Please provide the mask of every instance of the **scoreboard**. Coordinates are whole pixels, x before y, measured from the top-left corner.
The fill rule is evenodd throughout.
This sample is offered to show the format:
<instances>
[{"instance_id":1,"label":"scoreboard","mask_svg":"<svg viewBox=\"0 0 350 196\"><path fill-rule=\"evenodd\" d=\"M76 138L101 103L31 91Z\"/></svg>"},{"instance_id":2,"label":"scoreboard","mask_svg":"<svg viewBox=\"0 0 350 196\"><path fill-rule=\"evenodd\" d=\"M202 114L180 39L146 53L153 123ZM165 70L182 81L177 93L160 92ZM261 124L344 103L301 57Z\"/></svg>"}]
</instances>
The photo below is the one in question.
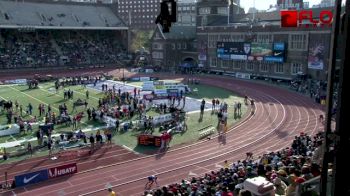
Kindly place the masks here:
<instances>
[{"instance_id":1,"label":"scoreboard","mask_svg":"<svg viewBox=\"0 0 350 196\"><path fill-rule=\"evenodd\" d=\"M149 135L145 134L142 134L138 136L138 143L139 145L150 146L160 147L161 145L161 140L160 136Z\"/></svg>"}]
</instances>

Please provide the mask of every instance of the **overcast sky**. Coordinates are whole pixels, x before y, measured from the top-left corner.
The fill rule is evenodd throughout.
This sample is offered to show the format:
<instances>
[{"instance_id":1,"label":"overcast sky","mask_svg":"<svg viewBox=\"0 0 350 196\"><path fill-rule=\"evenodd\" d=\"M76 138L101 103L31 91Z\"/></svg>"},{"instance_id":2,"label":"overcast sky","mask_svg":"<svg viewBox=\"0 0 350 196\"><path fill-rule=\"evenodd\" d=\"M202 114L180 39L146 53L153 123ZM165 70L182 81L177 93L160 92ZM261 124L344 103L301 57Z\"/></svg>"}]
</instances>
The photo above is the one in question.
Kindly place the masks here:
<instances>
[{"instance_id":1,"label":"overcast sky","mask_svg":"<svg viewBox=\"0 0 350 196\"><path fill-rule=\"evenodd\" d=\"M271 4L274 5L277 3L277 0L255 0L255 7L259 10L264 10L268 9ZM254 3L254 0L240 0L240 3L243 8L244 6L245 11L247 12L250 7L253 7ZM320 0L308 0L310 7L312 7L312 5L318 4L322 1ZM306 2L308 1L306 0L305 0Z\"/></svg>"}]
</instances>

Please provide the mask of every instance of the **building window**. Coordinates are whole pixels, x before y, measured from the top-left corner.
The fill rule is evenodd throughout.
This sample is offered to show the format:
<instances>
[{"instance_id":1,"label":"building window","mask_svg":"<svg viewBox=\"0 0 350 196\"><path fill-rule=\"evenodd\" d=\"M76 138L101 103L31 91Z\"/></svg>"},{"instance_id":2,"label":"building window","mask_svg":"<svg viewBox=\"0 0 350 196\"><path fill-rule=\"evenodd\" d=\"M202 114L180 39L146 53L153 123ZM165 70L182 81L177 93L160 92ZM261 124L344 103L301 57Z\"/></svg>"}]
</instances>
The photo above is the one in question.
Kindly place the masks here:
<instances>
[{"instance_id":1,"label":"building window","mask_svg":"<svg viewBox=\"0 0 350 196\"><path fill-rule=\"evenodd\" d=\"M157 43L153 43L152 48L155 49L163 49L162 44Z\"/></svg>"},{"instance_id":2,"label":"building window","mask_svg":"<svg viewBox=\"0 0 350 196\"><path fill-rule=\"evenodd\" d=\"M256 36L256 40L255 38L254 42L263 43L272 43L273 41L273 35L271 34L259 34Z\"/></svg>"},{"instance_id":3,"label":"building window","mask_svg":"<svg viewBox=\"0 0 350 196\"><path fill-rule=\"evenodd\" d=\"M187 44L185 43L183 43L183 49L187 49Z\"/></svg>"},{"instance_id":4,"label":"building window","mask_svg":"<svg viewBox=\"0 0 350 196\"><path fill-rule=\"evenodd\" d=\"M305 34L290 34L289 37L289 49L292 50L307 50L307 35Z\"/></svg>"},{"instance_id":5,"label":"building window","mask_svg":"<svg viewBox=\"0 0 350 196\"><path fill-rule=\"evenodd\" d=\"M210 66L212 67L216 67L217 65L217 58L213 57L211 57L210 60Z\"/></svg>"},{"instance_id":6,"label":"building window","mask_svg":"<svg viewBox=\"0 0 350 196\"><path fill-rule=\"evenodd\" d=\"M223 60L221 61L222 63L221 64L222 68L228 68L230 65L231 61L227 60Z\"/></svg>"},{"instance_id":7,"label":"building window","mask_svg":"<svg viewBox=\"0 0 350 196\"><path fill-rule=\"evenodd\" d=\"M199 14L202 15L210 14L210 7L204 7L199 9Z\"/></svg>"},{"instance_id":8,"label":"building window","mask_svg":"<svg viewBox=\"0 0 350 196\"><path fill-rule=\"evenodd\" d=\"M172 42L171 47L174 51L176 48L176 47L175 43L173 43Z\"/></svg>"},{"instance_id":9,"label":"building window","mask_svg":"<svg viewBox=\"0 0 350 196\"><path fill-rule=\"evenodd\" d=\"M181 43L178 43L177 45L177 49L181 49Z\"/></svg>"},{"instance_id":10,"label":"building window","mask_svg":"<svg viewBox=\"0 0 350 196\"><path fill-rule=\"evenodd\" d=\"M211 48L216 48L217 47L217 43L218 41L219 35L213 34L215 35L209 35L209 40L208 47Z\"/></svg>"},{"instance_id":11,"label":"building window","mask_svg":"<svg viewBox=\"0 0 350 196\"><path fill-rule=\"evenodd\" d=\"M255 70L254 69L254 63L252 62L247 62L246 65L246 70L251 71Z\"/></svg>"},{"instance_id":12,"label":"building window","mask_svg":"<svg viewBox=\"0 0 350 196\"><path fill-rule=\"evenodd\" d=\"M269 68L269 64L265 62L261 62L260 67L260 72L268 72Z\"/></svg>"},{"instance_id":13,"label":"building window","mask_svg":"<svg viewBox=\"0 0 350 196\"><path fill-rule=\"evenodd\" d=\"M153 53L152 51L152 58L157 59L163 59L163 52L158 52L154 51Z\"/></svg>"},{"instance_id":14,"label":"building window","mask_svg":"<svg viewBox=\"0 0 350 196\"><path fill-rule=\"evenodd\" d=\"M284 65L282 64L275 64L275 72L278 73L284 73Z\"/></svg>"},{"instance_id":15,"label":"building window","mask_svg":"<svg viewBox=\"0 0 350 196\"><path fill-rule=\"evenodd\" d=\"M227 13L228 9L227 7L218 7L217 10L217 14L227 15L228 11Z\"/></svg>"},{"instance_id":16,"label":"building window","mask_svg":"<svg viewBox=\"0 0 350 196\"><path fill-rule=\"evenodd\" d=\"M298 63L291 63L291 74L295 75L299 73L300 72L302 72L302 64Z\"/></svg>"},{"instance_id":17,"label":"building window","mask_svg":"<svg viewBox=\"0 0 350 196\"><path fill-rule=\"evenodd\" d=\"M195 16L191 16L191 20L192 22L196 22L196 17Z\"/></svg>"},{"instance_id":18,"label":"building window","mask_svg":"<svg viewBox=\"0 0 350 196\"><path fill-rule=\"evenodd\" d=\"M230 37L230 41L233 42L239 42L244 41L245 36L243 35L245 34L231 34Z\"/></svg>"},{"instance_id":19,"label":"building window","mask_svg":"<svg viewBox=\"0 0 350 196\"><path fill-rule=\"evenodd\" d=\"M233 69L241 69L241 62L239 61L232 61L233 67Z\"/></svg>"}]
</instances>

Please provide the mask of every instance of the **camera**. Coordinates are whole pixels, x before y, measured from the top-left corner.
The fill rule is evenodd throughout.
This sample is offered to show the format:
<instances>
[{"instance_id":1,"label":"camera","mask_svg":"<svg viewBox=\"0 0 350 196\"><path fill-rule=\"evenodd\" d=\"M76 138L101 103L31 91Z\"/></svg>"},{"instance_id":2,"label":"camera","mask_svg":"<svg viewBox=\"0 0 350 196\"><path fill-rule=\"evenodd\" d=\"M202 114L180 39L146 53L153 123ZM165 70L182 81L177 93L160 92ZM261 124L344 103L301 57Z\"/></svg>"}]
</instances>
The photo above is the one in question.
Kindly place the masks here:
<instances>
[{"instance_id":1,"label":"camera","mask_svg":"<svg viewBox=\"0 0 350 196\"><path fill-rule=\"evenodd\" d=\"M177 17L176 15L177 9L177 5L175 1L176 0L164 0L161 4L160 14L157 17L155 23L161 25L163 30L163 33L165 33L169 32L170 28L172 23L177 21Z\"/></svg>"}]
</instances>

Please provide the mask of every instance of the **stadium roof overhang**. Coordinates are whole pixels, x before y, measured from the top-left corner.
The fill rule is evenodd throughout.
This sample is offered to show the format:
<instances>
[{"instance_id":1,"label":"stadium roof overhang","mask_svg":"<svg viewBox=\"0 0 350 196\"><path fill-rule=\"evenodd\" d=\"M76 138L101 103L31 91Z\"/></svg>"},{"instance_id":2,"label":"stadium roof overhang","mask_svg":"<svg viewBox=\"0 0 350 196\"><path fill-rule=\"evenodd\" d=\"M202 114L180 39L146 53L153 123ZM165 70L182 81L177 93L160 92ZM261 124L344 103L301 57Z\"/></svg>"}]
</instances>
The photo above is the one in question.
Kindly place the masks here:
<instances>
[{"instance_id":1,"label":"stadium roof overhang","mask_svg":"<svg viewBox=\"0 0 350 196\"><path fill-rule=\"evenodd\" d=\"M0 29L34 29L53 30L127 30L130 28L126 27L80 27L66 26L68 27L60 26L34 26L36 25L30 26L32 25L28 26L10 25L1 25L0 23Z\"/></svg>"}]
</instances>

